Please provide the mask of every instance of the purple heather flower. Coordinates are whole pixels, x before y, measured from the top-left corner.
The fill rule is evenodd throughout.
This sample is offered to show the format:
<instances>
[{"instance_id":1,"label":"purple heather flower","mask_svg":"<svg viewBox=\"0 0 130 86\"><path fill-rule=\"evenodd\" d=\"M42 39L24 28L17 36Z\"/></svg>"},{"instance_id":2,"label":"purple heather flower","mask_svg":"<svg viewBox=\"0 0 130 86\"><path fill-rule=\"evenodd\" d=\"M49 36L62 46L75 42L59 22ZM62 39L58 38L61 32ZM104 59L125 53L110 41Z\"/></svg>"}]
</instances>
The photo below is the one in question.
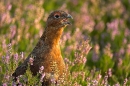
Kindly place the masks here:
<instances>
[{"instance_id":1,"label":"purple heather flower","mask_svg":"<svg viewBox=\"0 0 130 86\"><path fill-rule=\"evenodd\" d=\"M98 86L98 80L92 80L92 86Z\"/></svg>"},{"instance_id":2,"label":"purple heather flower","mask_svg":"<svg viewBox=\"0 0 130 86\"><path fill-rule=\"evenodd\" d=\"M44 66L41 66L39 70L39 73L42 74L43 69L44 71Z\"/></svg>"},{"instance_id":3,"label":"purple heather flower","mask_svg":"<svg viewBox=\"0 0 130 86\"><path fill-rule=\"evenodd\" d=\"M109 31L112 33L112 39L114 39L116 35L120 34L119 29L118 31L119 25L119 21L120 20L116 19L111 22L107 24L108 30Z\"/></svg>"},{"instance_id":4,"label":"purple heather flower","mask_svg":"<svg viewBox=\"0 0 130 86\"><path fill-rule=\"evenodd\" d=\"M7 46L8 48L7 55L10 55L11 53L12 48L12 44L10 42Z\"/></svg>"},{"instance_id":5,"label":"purple heather flower","mask_svg":"<svg viewBox=\"0 0 130 86\"><path fill-rule=\"evenodd\" d=\"M117 64L119 68L121 66L123 62L122 58L118 58L118 64Z\"/></svg>"},{"instance_id":6,"label":"purple heather flower","mask_svg":"<svg viewBox=\"0 0 130 86\"><path fill-rule=\"evenodd\" d=\"M77 5L79 1L77 0L71 0L72 4L76 6Z\"/></svg>"},{"instance_id":7,"label":"purple heather flower","mask_svg":"<svg viewBox=\"0 0 130 86\"><path fill-rule=\"evenodd\" d=\"M10 35L11 39L15 36L16 32L16 27L17 26L13 25L11 26L10 27L10 31L11 35L10 33L11 37Z\"/></svg>"},{"instance_id":8,"label":"purple heather flower","mask_svg":"<svg viewBox=\"0 0 130 86\"><path fill-rule=\"evenodd\" d=\"M64 58L65 63L67 63L69 65L73 64L72 63L68 58Z\"/></svg>"},{"instance_id":9,"label":"purple heather flower","mask_svg":"<svg viewBox=\"0 0 130 86\"><path fill-rule=\"evenodd\" d=\"M68 46L67 48L66 46L65 53L67 55L71 54L69 53L72 52L73 48L73 47L74 46Z\"/></svg>"},{"instance_id":10,"label":"purple heather flower","mask_svg":"<svg viewBox=\"0 0 130 86\"><path fill-rule=\"evenodd\" d=\"M85 79L85 72L83 71L81 71L80 74L82 78L82 81L86 80Z\"/></svg>"},{"instance_id":11,"label":"purple heather flower","mask_svg":"<svg viewBox=\"0 0 130 86\"><path fill-rule=\"evenodd\" d=\"M108 70L108 76L111 77L112 77L112 69L110 67Z\"/></svg>"},{"instance_id":12,"label":"purple heather flower","mask_svg":"<svg viewBox=\"0 0 130 86\"><path fill-rule=\"evenodd\" d=\"M85 56L83 59L83 64L85 64L87 60Z\"/></svg>"},{"instance_id":13,"label":"purple heather flower","mask_svg":"<svg viewBox=\"0 0 130 86\"><path fill-rule=\"evenodd\" d=\"M108 84L108 76L106 72L106 75L104 77L104 85L107 86Z\"/></svg>"},{"instance_id":14,"label":"purple heather flower","mask_svg":"<svg viewBox=\"0 0 130 86\"><path fill-rule=\"evenodd\" d=\"M18 83L20 84L17 86L23 86L22 83Z\"/></svg>"},{"instance_id":15,"label":"purple heather flower","mask_svg":"<svg viewBox=\"0 0 130 86\"><path fill-rule=\"evenodd\" d=\"M98 54L94 51L92 56L92 60L93 62L97 62L99 59L99 58Z\"/></svg>"},{"instance_id":16,"label":"purple heather flower","mask_svg":"<svg viewBox=\"0 0 130 86\"><path fill-rule=\"evenodd\" d=\"M12 86L18 86L15 84L17 83L13 81L12 84Z\"/></svg>"},{"instance_id":17,"label":"purple heather flower","mask_svg":"<svg viewBox=\"0 0 130 86\"><path fill-rule=\"evenodd\" d=\"M128 79L126 78L124 81L123 86L125 86L127 83Z\"/></svg>"},{"instance_id":18,"label":"purple heather flower","mask_svg":"<svg viewBox=\"0 0 130 86\"><path fill-rule=\"evenodd\" d=\"M51 81L54 85L56 83L56 79L55 79L54 75L51 77Z\"/></svg>"},{"instance_id":19,"label":"purple heather flower","mask_svg":"<svg viewBox=\"0 0 130 86\"><path fill-rule=\"evenodd\" d=\"M1 22L4 22L6 19L7 16L4 12L1 16Z\"/></svg>"},{"instance_id":20,"label":"purple heather flower","mask_svg":"<svg viewBox=\"0 0 130 86\"><path fill-rule=\"evenodd\" d=\"M120 20L116 19L111 22L107 24L107 27L110 29L116 29L117 30L118 29L119 21Z\"/></svg>"},{"instance_id":21,"label":"purple heather flower","mask_svg":"<svg viewBox=\"0 0 130 86\"><path fill-rule=\"evenodd\" d=\"M8 54L5 58L5 63L9 64L9 62L10 58Z\"/></svg>"},{"instance_id":22,"label":"purple heather flower","mask_svg":"<svg viewBox=\"0 0 130 86\"><path fill-rule=\"evenodd\" d=\"M130 30L127 28L126 27L124 34L126 37L129 36L130 32Z\"/></svg>"},{"instance_id":23,"label":"purple heather flower","mask_svg":"<svg viewBox=\"0 0 130 86\"><path fill-rule=\"evenodd\" d=\"M93 52L92 59L95 63L96 62L99 60L99 50L100 46L97 44L96 44L93 49L94 49Z\"/></svg>"},{"instance_id":24,"label":"purple heather flower","mask_svg":"<svg viewBox=\"0 0 130 86\"><path fill-rule=\"evenodd\" d=\"M72 76L73 78L77 78L79 74L77 73L79 72L72 72Z\"/></svg>"},{"instance_id":25,"label":"purple heather flower","mask_svg":"<svg viewBox=\"0 0 130 86\"><path fill-rule=\"evenodd\" d=\"M119 54L120 56L124 54L125 52L124 48L122 48L119 50Z\"/></svg>"},{"instance_id":26,"label":"purple heather flower","mask_svg":"<svg viewBox=\"0 0 130 86\"><path fill-rule=\"evenodd\" d=\"M12 7L12 6L9 2L7 5L7 10L9 10L10 11Z\"/></svg>"},{"instance_id":27,"label":"purple heather flower","mask_svg":"<svg viewBox=\"0 0 130 86\"><path fill-rule=\"evenodd\" d=\"M103 75L99 74L98 73L97 80L100 80L102 76Z\"/></svg>"},{"instance_id":28,"label":"purple heather flower","mask_svg":"<svg viewBox=\"0 0 130 86\"><path fill-rule=\"evenodd\" d=\"M69 59L68 58L64 58L64 60L67 64L69 61Z\"/></svg>"},{"instance_id":29,"label":"purple heather flower","mask_svg":"<svg viewBox=\"0 0 130 86\"><path fill-rule=\"evenodd\" d=\"M43 82L43 78L45 77L45 73L42 73L41 75L40 82Z\"/></svg>"},{"instance_id":30,"label":"purple heather flower","mask_svg":"<svg viewBox=\"0 0 130 86\"><path fill-rule=\"evenodd\" d=\"M120 84L118 83L113 86L120 86Z\"/></svg>"},{"instance_id":31,"label":"purple heather flower","mask_svg":"<svg viewBox=\"0 0 130 86\"><path fill-rule=\"evenodd\" d=\"M5 49L6 47L6 40L3 40L2 43L2 48Z\"/></svg>"},{"instance_id":32,"label":"purple heather flower","mask_svg":"<svg viewBox=\"0 0 130 86\"><path fill-rule=\"evenodd\" d=\"M18 59L18 53L17 53L13 55L15 56L14 57L15 61L19 60Z\"/></svg>"},{"instance_id":33,"label":"purple heather flower","mask_svg":"<svg viewBox=\"0 0 130 86\"><path fill-rule=\"evenodd\" d=\"M1 86L8 86L7 83L3 83L3 85Z\"/></svg>"},{"instance_id":34,"label":"purple heather flower","mask_svg":"<svg viewBox=\"0 0 130 86\"><path fill-rule=\"evenodd\" d=\"M43 70L44 68L44 66L42 66L41 65L40 70Z\"/></svg>"},{"instance_id":35,"label":"purple heather flower","mask_svg":"<svg viewBox=\"0 0 130 86\"><path fill-rule=\"evenodd\" d=\"M10 76L7 74L5 74L4 77L7 81L9 80Z\"/></svg>"},{"instance_id":36,"label":"purple heather flower","mask_svg":"<svg viewBox=\"0 0 130 86\"><path fill-rule=\"evenodd\" d=\"M32 56L29 60L30 65L33 65L34 58L33 60Z\"/></svg>"}]
</instances>

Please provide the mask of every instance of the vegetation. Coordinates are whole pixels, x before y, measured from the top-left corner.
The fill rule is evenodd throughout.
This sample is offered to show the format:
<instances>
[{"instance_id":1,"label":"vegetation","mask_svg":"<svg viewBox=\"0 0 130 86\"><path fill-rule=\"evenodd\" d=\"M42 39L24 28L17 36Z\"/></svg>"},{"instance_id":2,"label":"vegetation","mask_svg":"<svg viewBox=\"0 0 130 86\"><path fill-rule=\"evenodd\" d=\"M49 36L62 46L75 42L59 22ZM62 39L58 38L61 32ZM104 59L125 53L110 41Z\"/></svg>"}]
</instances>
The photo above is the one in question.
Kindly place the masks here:
<instances>
[{"instance_id":1,"label":"vegetation","mask_svg":"<svg viewBox=\"0 0 130 86\"><path fill-rule=\"evenodd\" d=\"M65 28L60 42L61 44L61 48L63 57L70 72L69 82L64 83L71 86L109 86L107 85L114 86L130 86L130 10L130 0L63 0L65 1L59 0L17 0L19 1L13 0L0 0L0 85L7 86L15 86L16 83L12 81L11 75L19 64L22 63L32 50L38 41L40 37L44 30L46 20L48 15L53 11L58 9L63 10L67 12L73 16L72 25ZM40 85L42 81L38 78L31 75L29 68L25 75L19 77L18 83L26 85Z\"/></svg>"}]
</instances>

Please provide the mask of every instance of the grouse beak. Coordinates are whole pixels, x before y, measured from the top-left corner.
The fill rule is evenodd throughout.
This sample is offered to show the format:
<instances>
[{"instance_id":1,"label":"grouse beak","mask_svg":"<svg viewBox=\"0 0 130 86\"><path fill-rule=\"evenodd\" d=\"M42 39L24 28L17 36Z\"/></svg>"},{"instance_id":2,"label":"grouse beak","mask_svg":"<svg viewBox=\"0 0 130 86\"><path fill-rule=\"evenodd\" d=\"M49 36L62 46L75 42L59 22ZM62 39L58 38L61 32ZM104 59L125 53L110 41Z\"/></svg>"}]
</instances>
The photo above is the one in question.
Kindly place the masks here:
<instances>
[{"instance_id":1,"label":"grouse beak","mask_svg":"<svg viewBox=\"0 0 130 86\"><path fill-rule=\"evenodd\" d=\"M73 17L69 14L68 13L67 18L69 18L73 19Z\"/></svg>"},{"instance_id":2,"label":"grouse beak","mask_svg":"<svg viewBox=\"0 0 130 86\"><path fill-rule=\"evenodd\" d=\"M71 25L70 21L68 21L69 18L73 19L73 17L69 14L67 14L64 24L65 25Z\"/></svg>"}]
</instances>

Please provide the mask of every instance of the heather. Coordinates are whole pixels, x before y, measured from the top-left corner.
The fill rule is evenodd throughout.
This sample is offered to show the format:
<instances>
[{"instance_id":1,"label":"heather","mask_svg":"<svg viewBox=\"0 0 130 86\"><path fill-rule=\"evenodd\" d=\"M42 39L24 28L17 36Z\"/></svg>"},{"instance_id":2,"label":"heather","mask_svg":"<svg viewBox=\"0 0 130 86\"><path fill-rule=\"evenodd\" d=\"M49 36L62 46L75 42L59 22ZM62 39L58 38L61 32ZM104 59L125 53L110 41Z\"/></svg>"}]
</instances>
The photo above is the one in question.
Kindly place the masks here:
<instances>
[{"instance_id":1,"label":"heather","mask_svg":"<svg viewBox=\"0 0 130 86\"><path fill-rule=\"evenodd\" d=\"M40 78L32 76L28 68L26 74L18 77L18 81L15 83L11 75L14 71L18 65L22 63L32 50L38 41L44 30L46 20L48 15L54 10L60 9L67 12L73 16L72 25L65 28L60 43L61 45L62 55L67 66L67 68L70 74L67 82L63 81L59 81L59 83L62 83L67 86L109 86L107 85L114 86L130 86L130 10L130 0L73 0L67 1L57 0L34 0L36 1L30 0L1 0L0 3L0 85L7 86L15 86L16 83L22 84L26 86L33 85L41 85L42 79L44 76L43 74ZM45 70L42 67L41 70ZM51 81L55 83L54 80ZM40 75L40 68L39 73Z\"/></svg>"}]
</instances>

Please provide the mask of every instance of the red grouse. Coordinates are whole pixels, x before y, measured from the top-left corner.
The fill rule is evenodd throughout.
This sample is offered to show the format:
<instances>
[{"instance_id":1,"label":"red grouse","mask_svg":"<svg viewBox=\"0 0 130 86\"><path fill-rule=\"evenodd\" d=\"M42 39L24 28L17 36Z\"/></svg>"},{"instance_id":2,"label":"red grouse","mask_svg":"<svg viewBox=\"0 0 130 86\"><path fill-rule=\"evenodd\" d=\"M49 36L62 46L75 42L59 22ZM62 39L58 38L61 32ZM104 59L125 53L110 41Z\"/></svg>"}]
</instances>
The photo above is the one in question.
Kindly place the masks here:
<instances>
[{"instance_id":1,"label":"red grouse","mask_svg":"<svg viewBox=\"0 0 130 86\"><path fill-rule=\"evenodd\" d=\"M23 75L26 71L29 65L31 71L33 75L37 75L41 66L45 67L44 68L42 72L43 73L45 73L45 78L44 76L42 85L45 86L47 86L51 85L51 80L52 76L57 82L60 78L65 77L65 64L63 59L61 53L59 42L63 31L66 26L70 24L69 20L68 19L73 17L71 15L63 11L58 10L51 13L48 18L46 23L46 27L39 41L33 50L29 55L25 61L20 65L17 67L15 71L12 75L16 80L19 75ZM28 65L30 58L32 58L33 56L33 64Z\"/></svg>"}]
</instances>

